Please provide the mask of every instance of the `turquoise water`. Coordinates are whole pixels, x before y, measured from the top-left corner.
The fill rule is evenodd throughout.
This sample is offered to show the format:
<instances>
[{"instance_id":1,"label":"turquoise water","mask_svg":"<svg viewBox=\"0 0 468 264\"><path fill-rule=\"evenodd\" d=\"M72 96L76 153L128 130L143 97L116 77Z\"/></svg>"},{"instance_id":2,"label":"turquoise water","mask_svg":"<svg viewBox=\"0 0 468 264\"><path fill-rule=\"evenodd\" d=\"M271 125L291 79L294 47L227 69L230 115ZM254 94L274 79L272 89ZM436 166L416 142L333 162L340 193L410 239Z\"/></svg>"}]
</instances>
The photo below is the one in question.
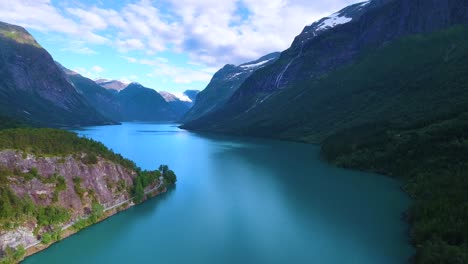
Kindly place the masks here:
<instances>
[{"instance_id":1,"label":"turquoise water","mask_svg":"<svg viewBox=\"0 0 468 264\"><path fill-rule=\"evenodd\" d=\"M184 131L171 124L126 123L120 126L93 127L78 131L82 135L100 141L115 151L133 160L143 169L155 169L161 164L168 164L178 175L178 185L165 194L110 218L52 246L48 249L27 259L24 263L68 263L191 263L252 263L385 264L405 263L412 252L405 233L407 226L401 219L401 213L409 206L409 200L400 190L397 182L383 176L339 169L319 160L319 147L305 144L267 140L204 135Z\"/></svg>"}]
</instances>

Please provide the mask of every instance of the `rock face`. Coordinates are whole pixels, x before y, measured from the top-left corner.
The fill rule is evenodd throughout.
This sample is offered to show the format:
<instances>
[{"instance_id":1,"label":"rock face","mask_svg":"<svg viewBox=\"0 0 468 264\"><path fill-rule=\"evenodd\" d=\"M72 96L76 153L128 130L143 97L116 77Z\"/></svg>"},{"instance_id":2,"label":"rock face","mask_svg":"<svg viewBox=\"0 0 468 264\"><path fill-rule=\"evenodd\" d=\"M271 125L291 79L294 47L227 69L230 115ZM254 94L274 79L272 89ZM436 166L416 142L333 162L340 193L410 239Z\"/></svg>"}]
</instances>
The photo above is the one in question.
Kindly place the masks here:
<instances>
[{"instance_id":1,"label":"rock face","mask_svg":"<svg viewBox=\"0 0 468 264\"><path fill-rule=\"evenodd\" d=\"M34 168L38 170L38 174L46 178L51 177L55 174L65 177L67 189L59 193L58 205L63 207L72 209L75 217L82 216L90 205L90 197L80 198L78 194L75 192L73 178L77 177L81 178L81 187L86 191L85 196L90 195L89 190L91 191L99 203L107 207L130 198L127 188L118 191L118 185L122 184L128 187L132 186L136 173L127 169L122 166L100 158L96 164L86 164L81 161L79 157L67 156L69 157L36 157L30 154L25 157L23 153L19 151L9 150L0 151L0 166L12 169L17 169L23 172L27 172ZM52 197L54 185L49 183L44 183L40 180L35 178L27 181L11 179L10 186L15 193L20 197L30 197L35 204L44 205L48 205L53 204Z\"/></svg>"},{"instance_id":2,"label":"rock face","mask_svg":"<svg viewBox=\"0 0 468 264\"><path fill-rule=\"evenodd\" d=\"M54 62L48 52L42 48L24 28L0 22L0 112L4 115L23 120L33 124L55 126L94 125L110 123L109 121L92 108L86 101L67 81L63 73Z\"/></svg>"},{"instance_id":3,"label":"rock face","mask_svg":"<svg viewBox=\"0 0 468 264\"><path fill-rule=\"evenodd\" d=\"M82 162L82 157L69 156L65 157L38 157L15 150L2 150L0 154L0 167L27 172L34 168L40 176L46 179L58 175L65 177L66 189L59 192L58 199L53 201L55 184L36 178L28 180L10 177L8 185L17 196L23 198L30 198L34 204L43 206L54 205L69 209L72 215L71 222L84 217L90 212L93 200L106 208L132 198L129 191L137 174L119 165L98 157L96 164L86 164ZM29 223L19 228L11 231L0 231L0 252L8 246L15 247L21 244L25 246L33 244L37 239L33 232L35 226ZM82 196L75 189L76 185L75 178L80 178L80 187L83 191Z\"/></svg>"},{"instance_id":4,"label":"rock face","mask_svg":"<svg viewBox=\"0 0 468 264\"><path fill-rule=\"evenodd\" d=\"M302 96L312 90L314 82L324 79L336 70L353 63L365 53L383 48L389 43L402 37L433 32L455 25L468 23L468 0L375 0L350 6L305 28L301 34L297 36L289 49L283 52L277 61L256 72L246 79L223 107L196 121L185 124L185 128L194 129L229 132L241 134L250 134L254 131L259 134L280 134L294 126L307 126L304 120L311 109L315 109L312 100L307 103ZM283 116L282 119L271 119L275 116ZM289 112L290 108L297 108L295 112ZM322 106L327 107L325 101ZM312 94L309 98L314 98ZM282 115L287 112L287 116Z\"/></svg>"},{"instance_id":5,"label":"rock face","mask_svg":"<svg viewBox=\"0 0 468 264\"><path fill-rule=\"evenodd\" d=\"M274 63L279 57L280 53L272 53L251 62L245 63L237 66L233 65L226 65L215 74L206 88L197 95L195 104L186 115L182 118L182 122L186 123L197 119L203 116L220 109L237 90L245 80L255 72L260 69Z\"/></svg>"}]
</instances>

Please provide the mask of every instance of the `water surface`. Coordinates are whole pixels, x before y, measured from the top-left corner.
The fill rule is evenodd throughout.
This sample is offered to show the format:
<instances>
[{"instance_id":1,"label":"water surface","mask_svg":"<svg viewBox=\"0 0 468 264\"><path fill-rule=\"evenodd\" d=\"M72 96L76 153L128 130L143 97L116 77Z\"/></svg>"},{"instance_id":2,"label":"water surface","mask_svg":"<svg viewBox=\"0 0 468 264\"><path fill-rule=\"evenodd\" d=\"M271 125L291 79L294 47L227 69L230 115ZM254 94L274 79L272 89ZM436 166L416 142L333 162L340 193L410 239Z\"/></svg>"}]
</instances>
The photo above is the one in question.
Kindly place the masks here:
<instances>
[{"instance_id":1,"label":"water surface","mask_svg":"<svg viewBox=\"0 0 468 264\"><path fill-rule=\"evenodd\" d=\"M384 264L405 263L412 251L407 241L406 232L407 225L401 220L401 213L410 205L407 196L400 191L398 183L386 177L336 168L320 160L318 146L269 140L200 135L182 130L171 124L125 123L120 126L91 127L76 132L102 142L110 148L135 162L144 169L155 169L161 164L168 164L178 175L178 185L165 194L110 218L27 259L24 263L30 264L43 263L88 263L188 263L192 264L223 263L257 263Z\"/></svg>"}]
</instances>

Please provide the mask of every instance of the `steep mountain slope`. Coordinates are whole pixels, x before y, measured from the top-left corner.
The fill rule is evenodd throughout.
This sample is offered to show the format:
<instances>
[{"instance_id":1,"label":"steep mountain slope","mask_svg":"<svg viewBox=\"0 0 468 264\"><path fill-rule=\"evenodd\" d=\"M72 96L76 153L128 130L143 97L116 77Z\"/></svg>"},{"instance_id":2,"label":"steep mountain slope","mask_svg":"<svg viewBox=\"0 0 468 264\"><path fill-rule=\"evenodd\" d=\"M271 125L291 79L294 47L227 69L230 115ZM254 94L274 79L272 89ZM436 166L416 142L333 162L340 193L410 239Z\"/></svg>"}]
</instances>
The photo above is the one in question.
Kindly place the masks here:
<instances>
[{"instance_id":1,"label":"steep mountain slope","mask_svg":"<svg viewBox=\"0 0 468 264\"><path fill-rule=\"evenodd\" d=\"M95 80L96 83L101 86L111 91L119 92L124 89L129 85L127 84L117 80L97 79L99 80Z\"/></svg>"},{"instance_id":2,"label":"steep mountain slope","mask_svg":"<svg viewBox=\"0 0 468 264\"><path fill-rule=\"evenodd\" d=\"M0 131L1 129L14 128L19 128L25 126L19 120L15 120L7 117L1 116L0 117Z\"/></svg>"},{"instance_id":3,"label":"steep mountain slope","mask_svg":"<svg viewBox=\"0 0 468 264\"><path fill-rule=\"evenodd\" d=\"M121 106L122 120L125 121L176 121L180 117L165 100L159 93L152 89L144 87L137 83L131 83L116 95Z\"/></svg>"},{"instance_id":4,"label":"steep mountain slope","mask_svg":"<svg viewBox=\"0 0 468 264\"><path fill-rule=\"evenodd\" d=\"M102 115L112 120L117 121L122 120L121 108L119 103L115 95L109 90L98 85L92 80L82 76L79 74L68 69L57 63L61 69L65 72L69 81L82 96L86 99L88 103L92 106Z\"/></svg>"},{"instance_id":5,"label":"steep mountain slope","mask_svg":"<svg viewBox=\"0 0 468 264\"><path fill-rule=\"evenodd\" d=\"M467 0L426 1L418 0L390 0L386 1L374 1L353 5L332 16L342 23L321 31L324 19L305 29L295 40L290 48L283 53L277 62L258 71L246 80L223 109L196 122L186 124L187 128L221 131L243 134L272 135L288 138L304 138L310 140L319 141L332 131L324 126L332 121L320 122L316 121L334 113L335 120L346 120L350 111L356 111L360 108L343 109L333 101L333 96L341 95L335 86L320 87L325 80L331 81L331 73L354 62L364 56L385 47L388 43L401 37L420 33L428 33L454 25L466 23L468 19L466 11ZM343 96L346 102L354 102L353 107L363 107L359 102ZM377 62L370 70L378 70L382 66ZM371 72L362 74L361 78L366 78ZM366 94L365 90L361 89L359 94ZM353 126L354 122L348 122L347 126ZM400 65L393 64L397 69ZM348 16L354 18L345 20ZM348 96L356 93L349 92ZM342 116L337 116L338 111ZM342 87L346 83L340 83Z\"/></svg>"},{"instance_id":6,"label":"steep mountain slope","mask_svg":"<svg viewBox=\"0 0 468 264\"><path fill-rule=\"evenodd\" d=\"M64 126L105 124L110 122L90 106L86 101L67 81L63 73L54 62L48 52L42 48L24 28L0 22L0 114L23 120L29 123L46 126Z\"/></svg>"},{"instance_id":7,"label":"steep mountain slope","mask_svg":"<svg viewBox=\"0 0 468 264\"><path fill-rule=\"evenodd\" d=\"M275 62L278 58L280 54L278 53L273 53L251 62L242 64L238 66L230 65L226 65L215 74L206 88L198 94L195 104L186 115L182 118L182 122L189 122L197 119L207 114L215 111L221 108L248 77L252 75L256 71Z\"/></svg>"}]
</instances>

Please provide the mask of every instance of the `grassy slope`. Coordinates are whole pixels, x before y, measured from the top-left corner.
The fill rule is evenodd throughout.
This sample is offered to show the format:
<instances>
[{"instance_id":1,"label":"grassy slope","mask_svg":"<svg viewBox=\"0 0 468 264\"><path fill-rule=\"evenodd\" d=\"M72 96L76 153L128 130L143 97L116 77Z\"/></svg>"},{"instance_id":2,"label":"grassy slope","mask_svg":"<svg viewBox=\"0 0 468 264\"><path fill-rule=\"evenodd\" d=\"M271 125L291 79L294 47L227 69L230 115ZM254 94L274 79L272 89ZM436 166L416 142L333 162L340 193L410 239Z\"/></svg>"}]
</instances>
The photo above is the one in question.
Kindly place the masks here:
<instances>
[{"instance_id":1,"label":"grassy slope","mask_svg":"<svg viewBox=\"0 0 468 264\"><path fill-rule=\"evenodd\" d=\"M468 263L468 92L468 30L459 27L427 36L417 36L403 39L369 55L352 67L347 67L318 82L320 88L335 94L327 99L337 105L320 104L329 112L323 115L332 122L319 128L305 126L286 132L288 137L310 140L320 139L332 133L323 143L323 154L329 160L340 166L357 169L373 171L401 178L405 180L405 188L415 201L408 213L408 219L411 225L411 236L417 250L416 263ZM313 111L310 118L316 117ZM302 138L296 135L309 135Z\"/></svg>"}]
</instances>

